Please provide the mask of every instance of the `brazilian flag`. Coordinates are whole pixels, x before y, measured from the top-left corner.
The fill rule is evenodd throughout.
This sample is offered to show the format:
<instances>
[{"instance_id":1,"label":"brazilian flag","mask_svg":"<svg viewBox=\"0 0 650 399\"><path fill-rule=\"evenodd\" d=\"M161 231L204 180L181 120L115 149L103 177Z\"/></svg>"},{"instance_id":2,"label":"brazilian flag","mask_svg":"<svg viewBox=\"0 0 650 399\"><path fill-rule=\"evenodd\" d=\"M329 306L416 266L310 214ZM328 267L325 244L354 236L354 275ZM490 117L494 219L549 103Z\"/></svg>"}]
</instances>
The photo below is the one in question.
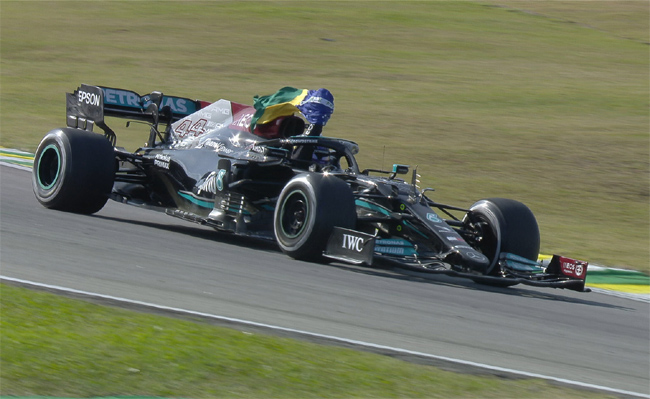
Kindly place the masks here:
<instances>
[{"instance_id":1,"label":"brazilian flag","mask_svg":"<svg viewBox=\"0 0 650 399\"><path fill-rule=\"evenodd\" d=\"M298 107L308 94L309 90L305 89L299 89L291 87L283 87L274 94L266 96L254 96L254 107L256 111L252 119L250 128L252 132L257 124L264 124L270 122L279 117L292 115L300 111Z\"/></svg>"}]
</instances>

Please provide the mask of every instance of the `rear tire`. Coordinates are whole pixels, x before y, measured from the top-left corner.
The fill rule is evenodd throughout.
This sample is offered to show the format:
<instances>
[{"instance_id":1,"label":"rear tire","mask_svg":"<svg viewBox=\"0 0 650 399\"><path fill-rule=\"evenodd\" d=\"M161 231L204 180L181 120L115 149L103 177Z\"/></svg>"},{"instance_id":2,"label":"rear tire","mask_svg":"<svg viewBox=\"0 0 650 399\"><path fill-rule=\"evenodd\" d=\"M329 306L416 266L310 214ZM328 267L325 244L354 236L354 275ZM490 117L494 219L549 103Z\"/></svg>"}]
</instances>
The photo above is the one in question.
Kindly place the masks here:
<instances>
[{"instance_id":1,"label":"rear tire","mask_svg":"<svg viewBox=\"0 0 650 399\"><path fill-rule=\"evenodd\" d=\"M470 212L466 215L464 221L469 230L478 234L469 240L474 248L490 259L490 264L486 271L486 275L495 276L501 275L498 263L501 253L511 253L534 261L538 259L540 244L540 236L537 222L531 210L522 203L514 200L501 198L490 198L476 202L470 209ZM478 279L474 281L486 284L502 286L514 285L517 283L509 283L505 278L503 282Z\"/></svg>"},{"instance_id":2,"label":"rear tire","mask_svg":"<svg viewBox=\"0 0 650 399\"><path fill-rule=\"evenodd\" d=\"M321 259L329 237L334 227L354 228L356 224L356 209L352 192L349 186L343 181L337 177L314 173L299 175L290 180L283 189L278 199L274 216L274 231L276 240L282 251L291 257L296 259L316 261Z\"/></svg>"},{"instance_id":3,"label":"rear tire","mask_svg":"<svg viewBox=\"0 0 650 399\"><path fill-rule=\"evenodd\" d=\"M113 146L107 139L98 134L70 128L52 130L43 139L39 145L35 154L32 176L33 191L38 201L45 207L64 211L85 214L91 214L100 210L105 204L112 189L115 175L116 164Z\"/></svg>"}]
</instances>

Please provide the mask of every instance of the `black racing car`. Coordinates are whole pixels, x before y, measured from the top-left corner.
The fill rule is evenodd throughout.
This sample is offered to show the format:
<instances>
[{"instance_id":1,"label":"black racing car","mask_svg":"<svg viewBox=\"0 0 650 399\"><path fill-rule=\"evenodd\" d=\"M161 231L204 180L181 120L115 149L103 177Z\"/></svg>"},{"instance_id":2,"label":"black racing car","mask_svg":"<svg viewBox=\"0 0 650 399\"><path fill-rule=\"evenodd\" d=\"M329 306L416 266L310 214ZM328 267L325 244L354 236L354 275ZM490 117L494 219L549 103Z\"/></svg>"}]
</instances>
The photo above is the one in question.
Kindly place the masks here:
<instances>
[{"instance_id":1,"label":"black racing car","mask_svg":"<svg viewBox=\"0 0 650 399\"><path fill-rule=\"evenodd\" d=\"M33 190L39 202L49 208L89 215L100 210L108 199L162 211L172 216L210 226L220 231L276 241L283 252L293 258L314 261L332 259L358 264L384 261L422 271L467 277L481 283L503 286L523 284L583 291L588 263L556 255L547 263L538 262L540 238L537 222L529 208L515 200L500 198L483 199L466 208L437 203L425 194L432 189L418 189L416 170L406 179L398 177L409 173L409 166L396 164L391 170L361 169L354 158L360 149L353 141L321 136L318 123L327 120L303 107L307 103L333 106L333 102L312 91L299 92L293 100L288 96L266 97L267 102L255 100L255 107L224 100L211 103L153 93L143 96L128 90L82 85L74 93L67 93L67 127L54 129L43 138L36 152L33 173ZM116 134L105 123L104 116L121 117L148 123L151 128L146 146L130 153L116 146ZM103 134L93 133L94 126L100 127Z\"/></svg>"}]
</instances>

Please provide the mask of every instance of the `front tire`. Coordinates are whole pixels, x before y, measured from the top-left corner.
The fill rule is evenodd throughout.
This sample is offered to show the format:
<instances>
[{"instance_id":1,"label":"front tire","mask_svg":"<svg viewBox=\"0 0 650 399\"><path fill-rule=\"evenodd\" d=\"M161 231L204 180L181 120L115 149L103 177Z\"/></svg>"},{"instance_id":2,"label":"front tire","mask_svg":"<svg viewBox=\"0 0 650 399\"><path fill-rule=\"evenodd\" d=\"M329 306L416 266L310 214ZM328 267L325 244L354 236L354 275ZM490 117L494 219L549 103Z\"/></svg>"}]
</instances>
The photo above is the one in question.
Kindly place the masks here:
<instances>
[{"instance_id":1,"label":"front tire","mask_svg":"<svg viewBox=\"0 0 650 399\"><path fill-rule=\"evenodd\" d=\"M51 131L43 139L39 145L35 154L32 176L33 191L38 201L45 207L64 211L85 214L91 214L100 210L106 203L114 182L116 164L113 147L107 139L98 134L71 128L63 128Z\"/></svg>"},{"instance_id":2,"label":"front tire","mask_svg":"<svg viewBox=\"0 0 650 399\"><path fill-rule=\"evenodd\" d=\"M501 198L489 198L475 203L470 209L464 220L467 229L474 233L468 240L474 248L490 259L490 264L486 270L486 275L497 276L501 274L498 265L501 253L511 253L533 261L538 259L540 244L540 235L537 222L531 210L522 203L514 200ZM504 285L507 280L504 279L504 283L494 285Z\"/></svg>"},{"instance_id":3,"label":"front tire","mask_svg":"<svg viewBox=\"0 0 650 399\"><path fill-rule=\"evenodd\" d=\"M282 251L291 257L296 259L316 261L321 259L329 237L334 227L354 228L356 224L356 211L353 194L349 186L343 181L335 176L312 173L298 175L288 182L279 196L274 215L274 231L276 240Z\"/></svg>"}]
</instances>

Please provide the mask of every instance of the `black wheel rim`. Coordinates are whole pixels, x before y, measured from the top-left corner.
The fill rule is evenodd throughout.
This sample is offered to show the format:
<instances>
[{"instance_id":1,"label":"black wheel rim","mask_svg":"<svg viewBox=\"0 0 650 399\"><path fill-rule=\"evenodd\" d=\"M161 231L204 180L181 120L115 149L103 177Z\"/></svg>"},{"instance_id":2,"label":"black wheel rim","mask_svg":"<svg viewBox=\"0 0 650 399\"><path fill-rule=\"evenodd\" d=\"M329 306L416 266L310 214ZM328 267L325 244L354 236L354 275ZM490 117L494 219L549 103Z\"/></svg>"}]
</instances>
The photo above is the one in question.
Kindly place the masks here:
<instances>
[{"instance_id":1,"label":"black wheel rim","mask_svg":"<svg viewBox=\"0 0 650 399\"><path fill-rule=\"evenodd\" d=\"M490 265L487 270L486 274L492 274L497 261L497 254L500 243L498 238L488 218L482 215L475 215L472 219L471 227L470 229L474 234L472 241L472 247L487 257L490 261Z\"/></svg>"},{"instance_id":2,"label":"black wheel rim","mask_svg":"<svg viewBox=\"0 0 650 399\"><path fill-rule=\"evenodd\" d=\"M491 260L493 260L496 254L497 246L497 238L487 219L481 216L477 216L473 221L471 230L474 232L474 240L475 248Z\"/></svg>"},{"instance_id":3,"label":"black wheel rim","mask_svg":"<svg viewBox=\"0 0 650 399\"><path fill-rule=\"evenodd\" d=\"M294 191L289 194L283 204L281 219L281 227L284 235L289 238L294 238L299 236L305 228L309 215L309 207L306 196L300 191Z\"/></svg>"}]
</instances>

